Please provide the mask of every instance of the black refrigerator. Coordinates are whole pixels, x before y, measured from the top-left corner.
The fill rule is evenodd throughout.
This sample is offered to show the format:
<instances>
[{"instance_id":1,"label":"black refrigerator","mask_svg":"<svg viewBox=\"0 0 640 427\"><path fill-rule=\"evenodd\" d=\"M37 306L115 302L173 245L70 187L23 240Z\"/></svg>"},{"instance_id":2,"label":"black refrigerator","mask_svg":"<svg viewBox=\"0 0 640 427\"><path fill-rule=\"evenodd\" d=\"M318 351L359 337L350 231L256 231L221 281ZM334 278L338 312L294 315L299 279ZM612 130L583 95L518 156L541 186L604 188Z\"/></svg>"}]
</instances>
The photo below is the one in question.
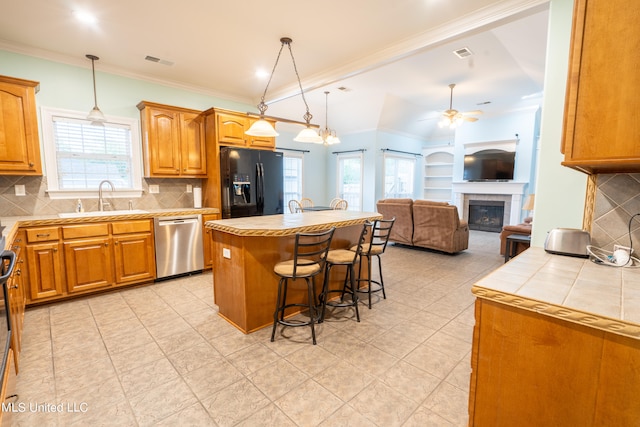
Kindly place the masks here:
<instances>
[{"instance_id":1,"label":"black refrigerator","mask_svg":"<svg viewBox=\"0 0 640 427\"><path fill-rule=\"evenodd\" d=\"M222 218L232 218L264 215L283 214L283 186L284 174L282 153L276 152L228 147L222 147L220 153Z\"/></svg>"}]
</instances>

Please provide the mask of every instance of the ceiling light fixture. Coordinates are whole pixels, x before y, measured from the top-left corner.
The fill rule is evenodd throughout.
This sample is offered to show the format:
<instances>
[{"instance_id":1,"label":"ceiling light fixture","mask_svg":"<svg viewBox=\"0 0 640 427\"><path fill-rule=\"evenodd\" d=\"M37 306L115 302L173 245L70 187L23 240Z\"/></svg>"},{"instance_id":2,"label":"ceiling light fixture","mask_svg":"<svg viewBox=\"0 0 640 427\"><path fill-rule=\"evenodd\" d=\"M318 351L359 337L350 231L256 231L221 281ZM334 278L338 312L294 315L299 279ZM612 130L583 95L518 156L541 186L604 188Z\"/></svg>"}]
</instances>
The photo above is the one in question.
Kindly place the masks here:
<instances>
[{"instance_id":1,"label":"ceiling light fixture","mask_svg":"<svg viewBox=\"0 0 640 427\"><path fill-rule=\"evenodd\" d=\"M324 145L331 145L340 143L340 141L336 134L336 132L328 127L328 99L329 91L324 91L326 97L325 104L326 109L325 114L325 128L318 131L321 137Z\"/></svg>"},{"instance_id":2,"label":"ceiling light fixture","mask_svg":"<svg viewBox=\"0 0 640 427\"><path fill-rule=\"evenodd\" d=\"M100 124L105 123L106 119L104 115L98 107L97 104L96 83L95 76L95 71L94 62L100 58L94 55L88 54L87 53L86 57L91 60L92 64L93 88L94 96L94 106L86 118L94 124Z\"/></svg>"},{"instance_id":3,"label":"ceiling light fixture","mask_svg":"<svg viewBox=\"0 0 640 427\"><path fill-rule=\"evenodd\" d=\"M274 137L279 135L270 123L264 120L265 114L268 107L264 102L267 91L273 77L276 68L278 64L281 53L286 44L292 60L295 73L300 89L300 93L306 108L306 112L303 117L307 126L293 140L299 142L324 143L319 134L313 129L310 123L313 116L310 114L308 105L306 101L293 54L291 48L292 39L287 37L280 38L281 46L270 76L260 102L257 107L260 112L260 120L256 121L245 133L252 136Z\"/></svg>"}]
</instances>

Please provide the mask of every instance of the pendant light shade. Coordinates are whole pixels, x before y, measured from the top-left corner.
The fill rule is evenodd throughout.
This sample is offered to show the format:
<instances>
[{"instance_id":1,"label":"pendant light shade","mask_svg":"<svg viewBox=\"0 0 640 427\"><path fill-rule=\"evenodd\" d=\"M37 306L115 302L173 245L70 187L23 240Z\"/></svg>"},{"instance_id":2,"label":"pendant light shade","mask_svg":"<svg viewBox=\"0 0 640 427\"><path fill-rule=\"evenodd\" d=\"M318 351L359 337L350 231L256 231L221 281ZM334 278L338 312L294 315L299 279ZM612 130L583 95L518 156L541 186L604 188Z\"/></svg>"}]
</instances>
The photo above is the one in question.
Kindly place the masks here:
<instances>
[{"instance_id":1,"label":"pendant light shade","mask_svg":"<svg viewBox=\"0 0 640 427\"><path fill-rule=\"evenodd\" d=\"M97 105L96 81L95 78L95 69L94 62L100 58L94 55L88 54L85 56L92 61L92 76L93 82L94 102L94 106L86 118L94 124L101 124L106 122L106 118Z\"/></svg>"},{"instance_id":2,"label":"pendant light shade","mask_svg":"<svg viewBox=\"0 0 640 427\"><path fill-rule=\"evenodd\" d=\"M279 135L273 127L269 122L261 118L261 119L253 123L249 129L245 133L250 136L269 137L274 137Z\"/></svg>"},{"instance_id":3,"label":"pendant light shade","mask_svg":"<svg viewBox=\"0 0 640 427\"><path fill-rule=\"evenodd\" d=\"M260 120L257 121L244 133L251 136L275 137L279 135L270 123L263 119L268 106L264 103L269 84L270 84L279 61L282 51L286 45L289 51L298 83L300 88L300 93L306 108L306 112L303 117L307 126L294 139L294 141L302 142L323 143L322 139L311 127L310 122L313 116L310 114L308 105L306 101L295 61L291 47L292 39L287 37L280 38L281 46L270 76L260 101L257 107L260 112ZM315 136L311 136L312 132Z\"/></svg>"}]
</instances>

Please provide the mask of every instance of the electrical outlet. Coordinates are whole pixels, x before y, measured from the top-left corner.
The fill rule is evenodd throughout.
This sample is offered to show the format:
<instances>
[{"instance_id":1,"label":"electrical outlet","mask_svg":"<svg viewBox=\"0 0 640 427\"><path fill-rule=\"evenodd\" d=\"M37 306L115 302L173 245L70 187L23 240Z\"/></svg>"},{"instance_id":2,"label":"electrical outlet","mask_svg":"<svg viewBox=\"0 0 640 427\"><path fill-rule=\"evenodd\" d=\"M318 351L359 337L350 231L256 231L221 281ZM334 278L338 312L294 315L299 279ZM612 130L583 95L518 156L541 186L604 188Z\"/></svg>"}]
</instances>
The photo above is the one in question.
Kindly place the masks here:
<instances>
[{"instance_id":1,"label":"electrical outlet","mask_svg":"<svg viewBox=\"0 0 640 427\"><path fill-rule=\"evenodd\" d=\"M149 185L149 193L152 194L156 194L160 193L159 189L159 185L155 184L151 184L153 185Z\"/></svg>"},{"instance_id":2,"label":"electrical outlet","mask_svg":"<svg viewBox=\"0 0 640 427\"><path fill-rule=\"evenodd\" d=\"M187 184L186 187L186 192L188 193L192 193L193 189L193 188L192 184Z\"/></svg>"},{"instance_id":3,"label":"electrical outlet","mask_svg":"<svg viewBox=\"0 0 640 427\"><path fill-rule=\"evenodd\" d=\"M223 248L223 257L229 259L231 258L231 254L230 249L226 248Z\"/></svg>"},{"instance_id":4,"label":"electrical outlet","mask_svg":"<svg viewBox=\"0 0 640 427\"><path fill-rule=\"evenodd\" d=\"M15 186L15 195L18 196L26 196L25 185L22 185L18 184L16 185Z\"/></svg>"}]
</instances>

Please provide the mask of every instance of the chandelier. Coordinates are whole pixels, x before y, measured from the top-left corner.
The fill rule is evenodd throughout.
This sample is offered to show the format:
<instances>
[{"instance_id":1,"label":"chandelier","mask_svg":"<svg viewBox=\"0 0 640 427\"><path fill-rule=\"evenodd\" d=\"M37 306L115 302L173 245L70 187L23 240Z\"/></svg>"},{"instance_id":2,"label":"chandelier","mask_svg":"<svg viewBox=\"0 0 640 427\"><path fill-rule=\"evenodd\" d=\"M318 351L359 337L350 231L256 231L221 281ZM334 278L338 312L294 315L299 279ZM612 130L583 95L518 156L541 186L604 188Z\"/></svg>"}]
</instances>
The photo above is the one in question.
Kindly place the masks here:
<instances>
[{"instance_id":1,"label":"chandelier","mask_svg":"<svg viewBox=\"0 0 640 427\"><path fill-rule=\"evenodd\" d=\"M340 141L336 134L335 130L330 129L328 126L328 96L330 92L324 91L326 97L325 102L325 128L320 130L319 129L319 134L323 141L324 145L331 145L340 143Z\"/></svg>"},{"instance_id":2,"label":"chandelier","mask_svg":"<svg viewBox=\"0 0 640 427\"><path fill-rule=\"evenodd\" d=\"M291 47L292 39L287 37L280 38L281 46L271 73L260 102L257 106L260 113L260 120L256 121L245 133L252 136L274 137L279 135L275 130L271 124L264 119L266 111L268 107L264 102L269 85L270 84L279 61L281 53L286 44L292 60L294 69L299 86L302 99L306 108L306 112L303 116L306 126L294 139L294 141L301 142L320 143L324 142L320 135L312 128L310 122L313 116L310 114L308 105L304 93Z\"/></svg>"}]
</instances>

